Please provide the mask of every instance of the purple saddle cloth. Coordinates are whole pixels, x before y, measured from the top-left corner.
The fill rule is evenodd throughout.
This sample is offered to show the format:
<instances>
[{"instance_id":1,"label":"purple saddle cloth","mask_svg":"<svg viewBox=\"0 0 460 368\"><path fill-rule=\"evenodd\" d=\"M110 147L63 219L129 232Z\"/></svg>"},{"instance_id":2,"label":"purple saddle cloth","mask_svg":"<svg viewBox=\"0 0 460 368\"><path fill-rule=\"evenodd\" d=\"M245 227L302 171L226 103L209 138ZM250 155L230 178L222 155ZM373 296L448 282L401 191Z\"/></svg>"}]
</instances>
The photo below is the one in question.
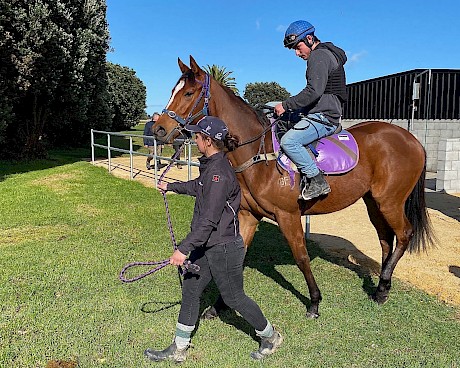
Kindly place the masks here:
<instances>
[{"instance_id":1,"label":"purple saddle cloth","mask_svg":"<svg viewBox=\"0 0 460 368\"><path fill-rule=\"evenodd\" d=\"M320 170L326 174L342 174L351 170L357 165L359 158L359 151L357 143L352 134L343 129L340 133L325 137L315 142L314 153L309 147L308 149ZM292 162L285 154L280 151L280 145L276 136L276 125L272 127L272 136L273 148L278 157L277 160L281 167L289 173L291 185L291 189L294 184L294 179L295 173Z\"/></svg>"},{"instance_id":2,"label":"purple saddle cloth","mask_svg":"<svg viewBox=\"0 0 460 368\"><path fill-rule=\"evenodd\" d=\"M359 150L356 141L352 135L352 134L343 129L340 133L325 137L317 141L314 154L314 158L320 170L327 174L342 174L347 172L354 168L357 164L359 159Z\"/></svg>"}]
</instances>

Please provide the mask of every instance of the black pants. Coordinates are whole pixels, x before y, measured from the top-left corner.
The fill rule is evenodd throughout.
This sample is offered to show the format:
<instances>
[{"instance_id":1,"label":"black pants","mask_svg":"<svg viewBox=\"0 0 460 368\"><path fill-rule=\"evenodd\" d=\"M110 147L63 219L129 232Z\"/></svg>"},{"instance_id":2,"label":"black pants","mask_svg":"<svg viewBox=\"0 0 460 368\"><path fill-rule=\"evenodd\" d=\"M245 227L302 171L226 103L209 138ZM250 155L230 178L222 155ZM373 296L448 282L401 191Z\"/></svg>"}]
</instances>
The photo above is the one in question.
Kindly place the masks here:
<instances>
[{"instance_id":1,"label":"black pants","mask_svg":"<svg viewBox=\"0 0 460 368\"><path fill-rule=\"evenodd\" d=\"M267 321L260 308L254 301L245 294L243 287L243 263L245 255L245 250L242 238L239 237L233 242L221 245L217 245L209 248L198 248L191 252L189 259L194 263L200 266L199 273L189 272L184 277L182 296L182 302L178 322L185 325L192 326L196 324L199 316L200 297L205 288L213 278L224 301L228 306L237 311L258 331L262 331L267 325Z\"/></svg>"}]
</instances>

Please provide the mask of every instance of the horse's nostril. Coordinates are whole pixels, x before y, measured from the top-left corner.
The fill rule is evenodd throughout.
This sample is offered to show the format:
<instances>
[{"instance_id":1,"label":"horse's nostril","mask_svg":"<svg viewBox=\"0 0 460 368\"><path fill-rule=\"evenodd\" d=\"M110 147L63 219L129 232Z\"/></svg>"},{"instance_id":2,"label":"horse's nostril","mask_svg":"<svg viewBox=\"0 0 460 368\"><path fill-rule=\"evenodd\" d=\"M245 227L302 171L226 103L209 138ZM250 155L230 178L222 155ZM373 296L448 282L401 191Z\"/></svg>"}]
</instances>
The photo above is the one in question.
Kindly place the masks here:
<instances>
[{"instance_id":1,"label":"horse's nostril","mask_svg":"<svg viewBox=\"0 0 460 368\"><path fill-rule=\"evenodd\" d=\"M166 131L163 127L159 126L157 126L154 130L154 135L157 137L164 137L166 135Z\"/></svg>"}]
</instances>

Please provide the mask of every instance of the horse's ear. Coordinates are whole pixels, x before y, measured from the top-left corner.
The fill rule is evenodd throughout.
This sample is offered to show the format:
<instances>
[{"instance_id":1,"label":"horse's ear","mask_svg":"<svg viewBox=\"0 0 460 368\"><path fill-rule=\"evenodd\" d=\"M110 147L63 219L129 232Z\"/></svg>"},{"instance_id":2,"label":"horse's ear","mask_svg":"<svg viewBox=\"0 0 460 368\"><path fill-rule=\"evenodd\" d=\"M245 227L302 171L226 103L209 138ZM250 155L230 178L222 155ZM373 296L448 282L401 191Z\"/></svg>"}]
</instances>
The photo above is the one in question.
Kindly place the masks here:
<instances>
[{"instance_id":1,"label":"horse's ear","mask_svg":"<svg viewBox=\"0 0 460 368\"><path fill-rule=\"evenodd\" d=\"M196 75L201 74L199 73L203 71L202 70L198 65L193 57L190 54L190 64L192 72Z\"/></svg>"},{"instance_id":2,"label":"horse's ear","mask_svg":"<svg viewBox=\"0 0 460 368\"><path fill-rule=\"evenodd\" d=\"M179 67L182 72L183 73L184 73L190 70L190 68L181 61L179 57L178 59L178 63Z\"/></svg>"}]
</instances>

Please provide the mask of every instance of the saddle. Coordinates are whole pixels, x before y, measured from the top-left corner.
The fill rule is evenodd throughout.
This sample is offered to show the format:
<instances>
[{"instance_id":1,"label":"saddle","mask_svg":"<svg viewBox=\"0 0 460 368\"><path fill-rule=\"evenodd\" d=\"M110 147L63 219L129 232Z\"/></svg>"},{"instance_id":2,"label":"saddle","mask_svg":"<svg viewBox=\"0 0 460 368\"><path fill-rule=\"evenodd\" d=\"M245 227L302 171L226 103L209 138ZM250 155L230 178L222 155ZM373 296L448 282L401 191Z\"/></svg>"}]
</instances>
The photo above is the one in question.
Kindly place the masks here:
<instances>
[{"instance_id":1,"label":"saddle","mask_svg":"<svg viewBox=\"0 0 460 368\"><path fill-rule=\"evenodd\" d=\"M357 143L352 134L345 130L341 131L332 135L320 139L305 147L319 168L324 174L331 175L336 175L343 174L350 171L357 165L359 158L359 151ZM281 167L289 173L291 180L291 186L293 186L295 173L297 170L294 164L281 150L279 142L288 129L282 122L272 125L272 138L274 151L277 156L277 161ZM270 121L273 122L275 118L269 117Z\"/></svg>"}]
</instances>

